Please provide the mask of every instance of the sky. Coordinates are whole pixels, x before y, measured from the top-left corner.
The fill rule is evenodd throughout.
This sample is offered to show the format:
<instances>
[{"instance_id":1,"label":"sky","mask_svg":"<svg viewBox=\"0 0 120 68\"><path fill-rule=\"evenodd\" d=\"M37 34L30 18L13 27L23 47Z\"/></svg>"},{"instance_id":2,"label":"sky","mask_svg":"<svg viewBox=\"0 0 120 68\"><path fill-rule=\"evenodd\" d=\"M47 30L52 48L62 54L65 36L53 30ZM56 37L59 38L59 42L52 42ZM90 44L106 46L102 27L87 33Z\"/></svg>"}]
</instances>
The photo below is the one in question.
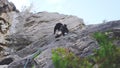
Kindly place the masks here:
<instances>
[{"instance_id":1,"label":"sky","mask_svg":"<svg viewBox=\"0 0 120 68\"><path fill-rule=\"evenodd\" d=\"M23 8L24 6L29 7L31 4L32 6L32 7L31 11L34 12L40 12L44 11L51 12L57 12L61 14L72 15L74 15L78 17L83 19L86 25L87 24L95 24L102 23L105 19L105 21L120 20L120 0L8 0L11 1L15 4L16 8L20 10L20 11L24 9Z\"/></svg>"}]
</instances>

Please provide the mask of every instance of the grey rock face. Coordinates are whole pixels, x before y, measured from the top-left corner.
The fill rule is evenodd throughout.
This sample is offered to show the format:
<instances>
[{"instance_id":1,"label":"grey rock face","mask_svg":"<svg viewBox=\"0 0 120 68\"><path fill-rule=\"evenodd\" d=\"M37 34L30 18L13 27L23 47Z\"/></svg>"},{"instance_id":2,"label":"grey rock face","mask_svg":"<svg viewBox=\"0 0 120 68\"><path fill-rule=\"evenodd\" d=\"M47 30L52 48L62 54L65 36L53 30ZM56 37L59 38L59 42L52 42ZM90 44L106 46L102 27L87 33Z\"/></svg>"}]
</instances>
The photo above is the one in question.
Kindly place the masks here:
<instances>
[{"instance_id":1,"label":"grey rock face","mask_svg":"<svg viewBox=\"0 0 120 68\"><path fill-rule=\"evenodd\" d=\"M113 21L96 25L87 25L85 26L82 19L80 19L74 16L62 15L63 14L54 13L42 12L34 14L30 13L29 13L26 15L25 16L23 11L16 19L19 23L15 26L19 28L16 28L14 33L11 32L11 35L15 36L10 38L16 39L15 41L19 40L22 38L27 40L24 40L24 42L30 42L29 44L25 43L26 44L21 44L23 45L21 50L16 51L15 53L13 52L15 54L22 58L24 58L23 59L19 61L15 61L11 63L8 67L9 68L15 68L21 66L23 67L26 62L26 56L30 56L36 52L36 51L41 50L41 52L34 60L39 66L39 68L54 68L54 65L52 64L51 55L51 50L56 48L61 47L67 48L75 54L81 57L84 57L93 54L93 50L99 48L98 43L92 38L91 34L98 31L104 32L112 29L117 27L118 29L120 24L119 23L120 21ZM55 36L53 33L54 25L59 22L60 22L64 24L67 24L70 31L66 36L62 36L58 38L55 38ZM13 44L17 47L17 46L22 43L19 42L16 43L18 44L10 43ZM20 28L21 26L22 28L22 29ZM31 63L33 62L32 60ZM18 36L19 38L17 38ZM22 40L20 41L22 42ZM24 37L21 37L22 36ZM14 66L15 65L17 66Z\"/></svg>"},{"instance_id":2,"label":"grey rock face","mask_svg":"<svg viewBox=\"0 0 120 68\"><path fill-rule=\"evenodd\" d=\"M12 2L8 2L8 0L0 0L0 15L2 13L6 13L12 11L20 12L16 9L16 8L14 4Z\"/></svg>"},{"instance_id":3,"label":"grey rock face","mask_svg":"<svg viewBox=\"0 0 120 68\"><path fill-rule=\"evenodd\" d=\"M53 31L55 24L60 22L64 24L67 24L67 26L70 31L74 31L75 29L80 28L80 29L85 26L82 19L77 18L79 17L65 15L61 14L55 13L42 12L34 14L30 13L27 13L27 15L25 14L24 16L25 11L23 14L22 12L19 16L18 14L17 20L18 19L20 23L19 23L14 27L18 27L16 28L15 28L17 35L18 33L20 34L29 36L32 38L29 40L33 41L46 36L48 35L52 35L53 33ZM14 23L13 24L14 26Z\"/></svg>"},{"instance_id":4,"label":"grey rock face","mask_svg":"<svg viewBox=\"0 0 120 68\"><path fill-rule=\"evenodd\" d=\"M101 31L99 32L104 32L110 30L117 29L115 28L119 29L120 27L120 20L115 20L117 21L110 21L105 23L93 25L89 25L84 28L82 34L87 35L94 32Z\"/></svg>"},{"instance_id":5,"label":"grey rock face","mask_svg":"<svg viewBox=\"0 0 120 68\"><path fill-rule=\"evenodd\" d=\"M8 2L8 0L0 0L0 58L9 54L9 49L7 44L8 42L6 39L6 38L9 34L9 30L11 25L12 16L17 12L18 12L18 11L12 2Z\"/></svg>"},{"instance_id":6,"label":"grey rock face","mask_svg":"<svg viewBox=\"0 0 120 68\"><path fill-rule=\"evenodd\" d=\"M52 52L51 54L52 49L54 49L60 47L68 48L71 51L78 56L83 57L93 54L93 50L99 48L98 44L96 40L92 38L91 34L95 32L100 31L102 32L110 30L114 28L119 28L120 26L120 21L113 21L96 25L85 25L83 21L83 19L81 19L75 16L59 14L60 13L55 13L41 12L33 14L33 13L26 12L14 13L14 12L5 16L2 12L1 17L3 18L9 22L10 22L9 30L7 34L6 36L5 34L5 40L7 40L7 47L3 47L5 48L1 51L6 50L3 52L7 53L6 55L7 57L2 58L8 58L8 56L11 56L14 60L8 64L7 64L6 68L23 68L27 62L28 59L29 61L27 65L27 68L32 68L33 64L35 67L36 68L54 68L51 58ZM60 38L55 38L55 36L53 33L55 24L60 22L64 24L67 24L69 31L69 32L67 35L59 37ZM36 58L32 59L30 59L34 57L32 56L38 51L40 51L40 53ZM119 45L119 41L118 41L114 43ZM8 15L10 19L10 20L7 19ZM13 10L12 6L10 11ZM3 60L1 59L0 59L1 62ZM1 68L3 66L2 64ZM2 0L0 0L1 1L4 1ZM6 8L5 11L7 10ZM12 13L12 17L11 15ZM7 0L4 0L5 1ZM0 2L1 3L3 2Z\"/></svg>"},{"instance_id":7,"label":"grey rock face","mask_svg":"<svg viewBox=\"0 0 120 68\"><path fill-rule=\"evenodd\" d=\"M77 39L77 34L74 34L74 31L78 29L80 29L80 30L85 26L83 20L78 18L79 17L74 16L70 16L61 14L55 13L42 12L34 14L30 13L29 12L26 16L25 13L26 12L22 12L16 16L16 19L12 19L18 22L17 25L13 20L13 23L10 28L12 28L12 30L15 30L15 32L11 32L10 30L10 36L7 38L10 39L8 45L13 48L14 48L13 50L17 48L21 47L21 49L17 51L14 51L13 54L15 54L22 58L29 56L34 53L38 50L40 50L42 51L38 58L35 59L35 61L41 66L39 67L45 68L54 67L51 60L51 50L58 47L68 47L74 43L75 43L78 38ZM58 23L60 22L64 24L67 24L67 26L70 32L69 34L65 36L61 36L60 38L56 39L53 33L54 27L56 23ZM15 61L8 66L10 68L15 68L15 67L20 65L18 64L22 62L23 61L16 62L18 61ZM13 24L15 28L13 28L12 27ZM14 67L15 63L17 65ZM25 61L25 59L22 60ZM23 64L25 63L24 61ZM22 66L21 64L20 66ZM31 43L28 43L29 42Z\"/></svg>"}]
</instances>

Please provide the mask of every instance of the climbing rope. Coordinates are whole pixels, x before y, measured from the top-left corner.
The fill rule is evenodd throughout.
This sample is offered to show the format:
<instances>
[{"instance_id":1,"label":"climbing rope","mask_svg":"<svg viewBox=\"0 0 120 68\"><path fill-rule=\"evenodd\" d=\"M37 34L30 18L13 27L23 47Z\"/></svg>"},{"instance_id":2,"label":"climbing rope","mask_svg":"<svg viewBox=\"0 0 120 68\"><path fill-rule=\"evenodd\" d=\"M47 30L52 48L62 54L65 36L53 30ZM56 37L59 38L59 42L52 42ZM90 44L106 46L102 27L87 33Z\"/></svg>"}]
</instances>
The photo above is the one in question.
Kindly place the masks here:
<instances>
[{"instance_id":1,"label":"climbing rope","mask_svg":"<svg viewBox=\"0 0 120 68\"><path fill-rule=\"evenodd\" d=\"M24 68L27 68L27 65L29 61L29 59L27 59L26 64L25 62Z\"/></svg>"},{"instance_id":2,"label":"climbing rope","mask_svg":"<svg viewBox=\"0 0 120 68\"><path fill-rule=\"evenodd\" d=\"M34 53L31 57L27 58L26 62L24 66L24 68L27 68L28 63L35 59L41 52L41 49L38 50L38 51Z\"/></svg>"}]
</instances>

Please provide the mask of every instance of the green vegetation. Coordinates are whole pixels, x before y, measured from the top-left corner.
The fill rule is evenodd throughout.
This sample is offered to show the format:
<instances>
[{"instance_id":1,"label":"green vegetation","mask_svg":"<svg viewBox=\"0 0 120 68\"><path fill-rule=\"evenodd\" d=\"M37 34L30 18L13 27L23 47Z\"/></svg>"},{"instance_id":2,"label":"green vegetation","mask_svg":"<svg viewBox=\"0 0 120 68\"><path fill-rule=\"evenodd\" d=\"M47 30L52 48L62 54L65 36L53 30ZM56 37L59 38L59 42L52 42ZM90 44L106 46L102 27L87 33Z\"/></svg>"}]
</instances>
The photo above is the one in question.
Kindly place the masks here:
<instances>
[{"instance_id":1,"label":"green vegetation","mask_svg":"<svg viewBox=\"0 0 120 68\"><path fill-rule=\"evenodd\" d=\"M119 59L120 55L120 48L113 45L112 42L115 38L113 38L109 39L107 35L104 33L97 32L93 34L93 36L98 42L100 48L95 50L94 53L94 55L91 55L87 57L82 58L75 55L67 49L65 48L59 48L52 50L52 57L53 63L55 67L56 68L94 68L95 64L98 68L119 68L120 66L120 57ZM93 61L90 61L91 60Z\"/></svg>"},{"instance_id":2,"label":"green vegetation","mask_svg":"<svg viewBox=\"0 0 120 68\"><path fill-rule=\"evenodd\" d=\"M115 46L116 45L111 44L114 43L112 41L116 38L113 38L109 39L107 35L105 33L101 33L97 32L98 33L94 33L93 37L97 40L99 45L100 45L100 49L99 50L95 50L95 55L92 56L92 57L96 63L97 64L99 65L99 68L119 68L120 66L120 58L119 60L120 54L120 48Z\"/></svg>"},{"instance_id":3,"label":"green vegetation","mask_svg":"<svg viewBox=\"0 0 120 68\"><path fill-rule=\"evenodd\" d=\"M52 57L53 63L55 66L55 68L93 68L89 66L91 66L91 65L88 61L84 61L82 60L87 60L87 58L81 58L80 60L80 58L76 56L71 52L67 49L65 48L59 48L52 50Z\"/></svg>"}]
</instances>

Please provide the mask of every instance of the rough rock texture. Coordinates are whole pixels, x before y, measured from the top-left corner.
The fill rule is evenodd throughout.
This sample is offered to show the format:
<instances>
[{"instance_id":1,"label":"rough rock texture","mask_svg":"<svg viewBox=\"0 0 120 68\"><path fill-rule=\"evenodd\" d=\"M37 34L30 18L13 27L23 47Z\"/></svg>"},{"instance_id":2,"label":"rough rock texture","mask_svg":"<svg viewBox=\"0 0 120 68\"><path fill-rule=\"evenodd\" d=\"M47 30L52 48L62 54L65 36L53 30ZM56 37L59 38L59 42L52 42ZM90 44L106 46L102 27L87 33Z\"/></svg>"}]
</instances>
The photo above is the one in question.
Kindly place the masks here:
<instances>
[{"instance_id":1,"label":"rough rock texture","mask_svg":"<svg viewBox=\"0 0 120 68\"><path fill-rule=\"evenodd\" d=\"M24 38L29 40L26 41L31 41L31 43L29 44L23 45L27 47L23 48L22 49L15 52L18 56L24 58L21 61L17 62L16 61L10 64L9 67L10 68L14 68L20 65L18 63L25 61L26 56L32 56L30 55L34 53L38 50L40 50L42 51L41 53L35 60L39 66L41 68L52 68L54 67L51 60L51 50L58 47L64 47L69 49L74 53L79 56L84 57L89 55L93 53L94 48L98 48L98 45L96 41L91 36L91 34L98 31L102 31L102 32L110 30L114 28L119 28L120 26L119 20L117 21L113 21L96 25L87 25L85 26L82 19L80 19L74 16L62 15L61 15L57 13L39 12L41 13L31 14L33 13L28 14L28 16L23 13L20 14L20 16L18 16L19 21L23 23L19 23L17 26L15 33L13 35L14 37L19 36L25 36ZM55 24L57 23L60 22L64 23L68 25L68 30L69 28L70 32L68 35L60 37L60 38L55 39L53 33L53 29ZM23 62L21 66L24 66L24 63L26 62ZM21 30L19 27L20 25L22 28ZM16 66L12 66L15 65L16 63ZM75 24L72 23L74 22ZM17 46L19 46L18 44Z\"/></svg>"},{"instance_id":2,"label":"rough rock texture","mask_svg":"<svg viewBox=\"0 0 120 68\"><path fill-rule=\"evenodd\" d=\"M64 24L67 24L67 28L68 27L70 31L74 31L75 29L80 28L80 29L85 26L82 19L77 18L79 17L74 16L70 16L61 14L55 13L42 12L34 14L30 13L27 13L27 16L25 12L21 13L20 15L18 15L17 19L20 21L16 24L18 25L15 25L16 28L11 28L14 30L11 30L16 32L13 32L21 35L31 36L29 37L31 37L31 41L33 41L39 39L48 35L52 35L53 33L54 26L55 24L60 22ZM14 25L14 21L13 24Z\"/></svg>"},{"instance_id":3,"label":"rough rock texture","mask_svg":"<svg viewBox=\"0 0 120 68\"><path fill-rule=\"evenodd\" d=\"M61 47L67 48L71 51L78 56L83 57L93 54L93 50L99 48L97 41L93 38L92 38L91 34L98 31L104 32L109 30L120 29L120 20L116 21L112 21L100 24L94 25L85 25L83 19L81 19L75 16L69 15L65 15L57 13L42 12L36 13L33 14L33 13L26 12L26 11L18 13L14 12L13 8L7 7L3 8L5 6L2 6L2 14L1 12L0 18L0 22L2 27L0 27L0 36L1 34L0 41L0 63L1 63L0 68L24 68L24 67L28 68L32 68L33 64L35 67L36 68L54 68L54 65L52 64L51 55L51 50L56 48ZM55 36L53 33L54 27L56 23L58 23L60 22L67 25L70 32L67 35L59 37L60 38L55 38ZM6 5L6 2L9 3L7 0L0 0L0 5ZM118 32L113 32L112 36L119 37L120 33ZM117 40L113 43L118 46L119 46L120 42L119 40ZM39 51L40 53L35 59L33 58L36 53L38 53ZM10 9L8 12L8 8ZM3 64L2 62L3 60L4 62ZM1 57L2 55L2 59Z\"/></svg>"},{"instance_id":4,"label":"rough rock texture","mask_svg":"<svg viewBox=\"0 0 120 68\"><path fill-rule=\"evenodd\" d=\"M9 34L10 27L12 23L11 24L13 17L13 15L16 13L18 13L18 11L12 2L8 2L8 0L0 0L0 57L1 57L5 56L9 54L9 48L7 47L8 45L7 46L8 40L6 40L6 39Z\"/></svg>"},{"instance_id":5,"label":"rough rock texture","mask_svg":"<svg viewBox=\"0 0 120 68\"><path fill-rule=\"evenodd\" d=\"M38 62L39 67L45 68L49 68L49 66L51 66L53 67L51 60L51 50L54 48L61 47L59 46L65 47L69 47L71 46L75 43L78 38L77 39L78 35L73 32L78 29L80 30L85 26L83 20L75 16L64 15L62 14L54 13L42 12L34 14L30 13L22 12L21 13L14 15L15 19L13 19L12 24L10 28L10 34L7 39L9 40L8 46L12 49L10 50L12 54L15 54L22 58L24 58L17 62L15 61L8 66L10 68L14 68L18 67L21 62L21 64L22 68L24 65L26 60L26 56L32 56L30 55L36 52L36 51L40 49L42 51L43 51L39 57L37 58L36 59L37 64ZM63 37L64 36L59 37L61 38L55 39L54 33L53 35L53 30L56 23L58 23L60 22L64 24L67 24L67 26L70 32L69 34Z\"/></svg>"},{"instance_id":6,"label":"rough rock texture","mask_svg":"<svg viewBox=\"0 0 120 68\"><path fill-rule=\"evenodd\" d=\"M120 22L119 20L117 21L113 21L109 22L96 25L88 25L84 27L81 29L80 29L76 27L73 28L77 28L73 31L71 30L69 34L65 36L61 36L60 38L55 39L53 34L51 32L47 35L41 38L41 35L38 35L36 39L36 40L32 40L32 38L34 39L35 37L35 36L31 38L30 38L32 42L32 43L27 46L24 48L18 51L17 50L15 54L22 58L19 62L15 61L8 66L8 68L15 68L19 66L24 67L26 62L27 61L25 60L30 58L29 57L31 57L31 55L35 53L37 50L41 50L41 51L40 55L36 58L34 59L36 63L36 65L40 68L54 68L53 63L52 65L51 54L51 50L56 48L59 47L64 47L70 49L70 51L71 51L75 54L79 56L84 57L92 54L93 50L96 48L98 48L98 45L96 41L91 36L92 33L99 31L103 32L106 31L111 30L115 28L119 28L120 26ZM16 36L16 34L21 34L25 35L24 34L20 32L18 33L17 33L13 36ZM42 33L36 32L37 33L41 34ZM27 57L25 56L27 56L29 58L25 58ZM33 61L30 62L33 63ZM28 68L30 66L29 64ZM28 26L25 28L26 29ZM41 28L40 26L39 29ZM23 31L25 31L24 29ZM29 36L28 34L27 36ZM38 38L39 36L39 40ZM20 63L22 64L19 64Z\"/></svg>"},{"instance_id":7,"label":"rough rock texture","mask_svg":"<svg viewBox=\"0 0 120 68\"><path fill-rule=\"evenodd\" d=\"M0 0L0 14L3 13L5 13L13 11L19 12L16 8L14 4L12 2L8 2L8 0Z\"/></svg>"}]
</instances>

